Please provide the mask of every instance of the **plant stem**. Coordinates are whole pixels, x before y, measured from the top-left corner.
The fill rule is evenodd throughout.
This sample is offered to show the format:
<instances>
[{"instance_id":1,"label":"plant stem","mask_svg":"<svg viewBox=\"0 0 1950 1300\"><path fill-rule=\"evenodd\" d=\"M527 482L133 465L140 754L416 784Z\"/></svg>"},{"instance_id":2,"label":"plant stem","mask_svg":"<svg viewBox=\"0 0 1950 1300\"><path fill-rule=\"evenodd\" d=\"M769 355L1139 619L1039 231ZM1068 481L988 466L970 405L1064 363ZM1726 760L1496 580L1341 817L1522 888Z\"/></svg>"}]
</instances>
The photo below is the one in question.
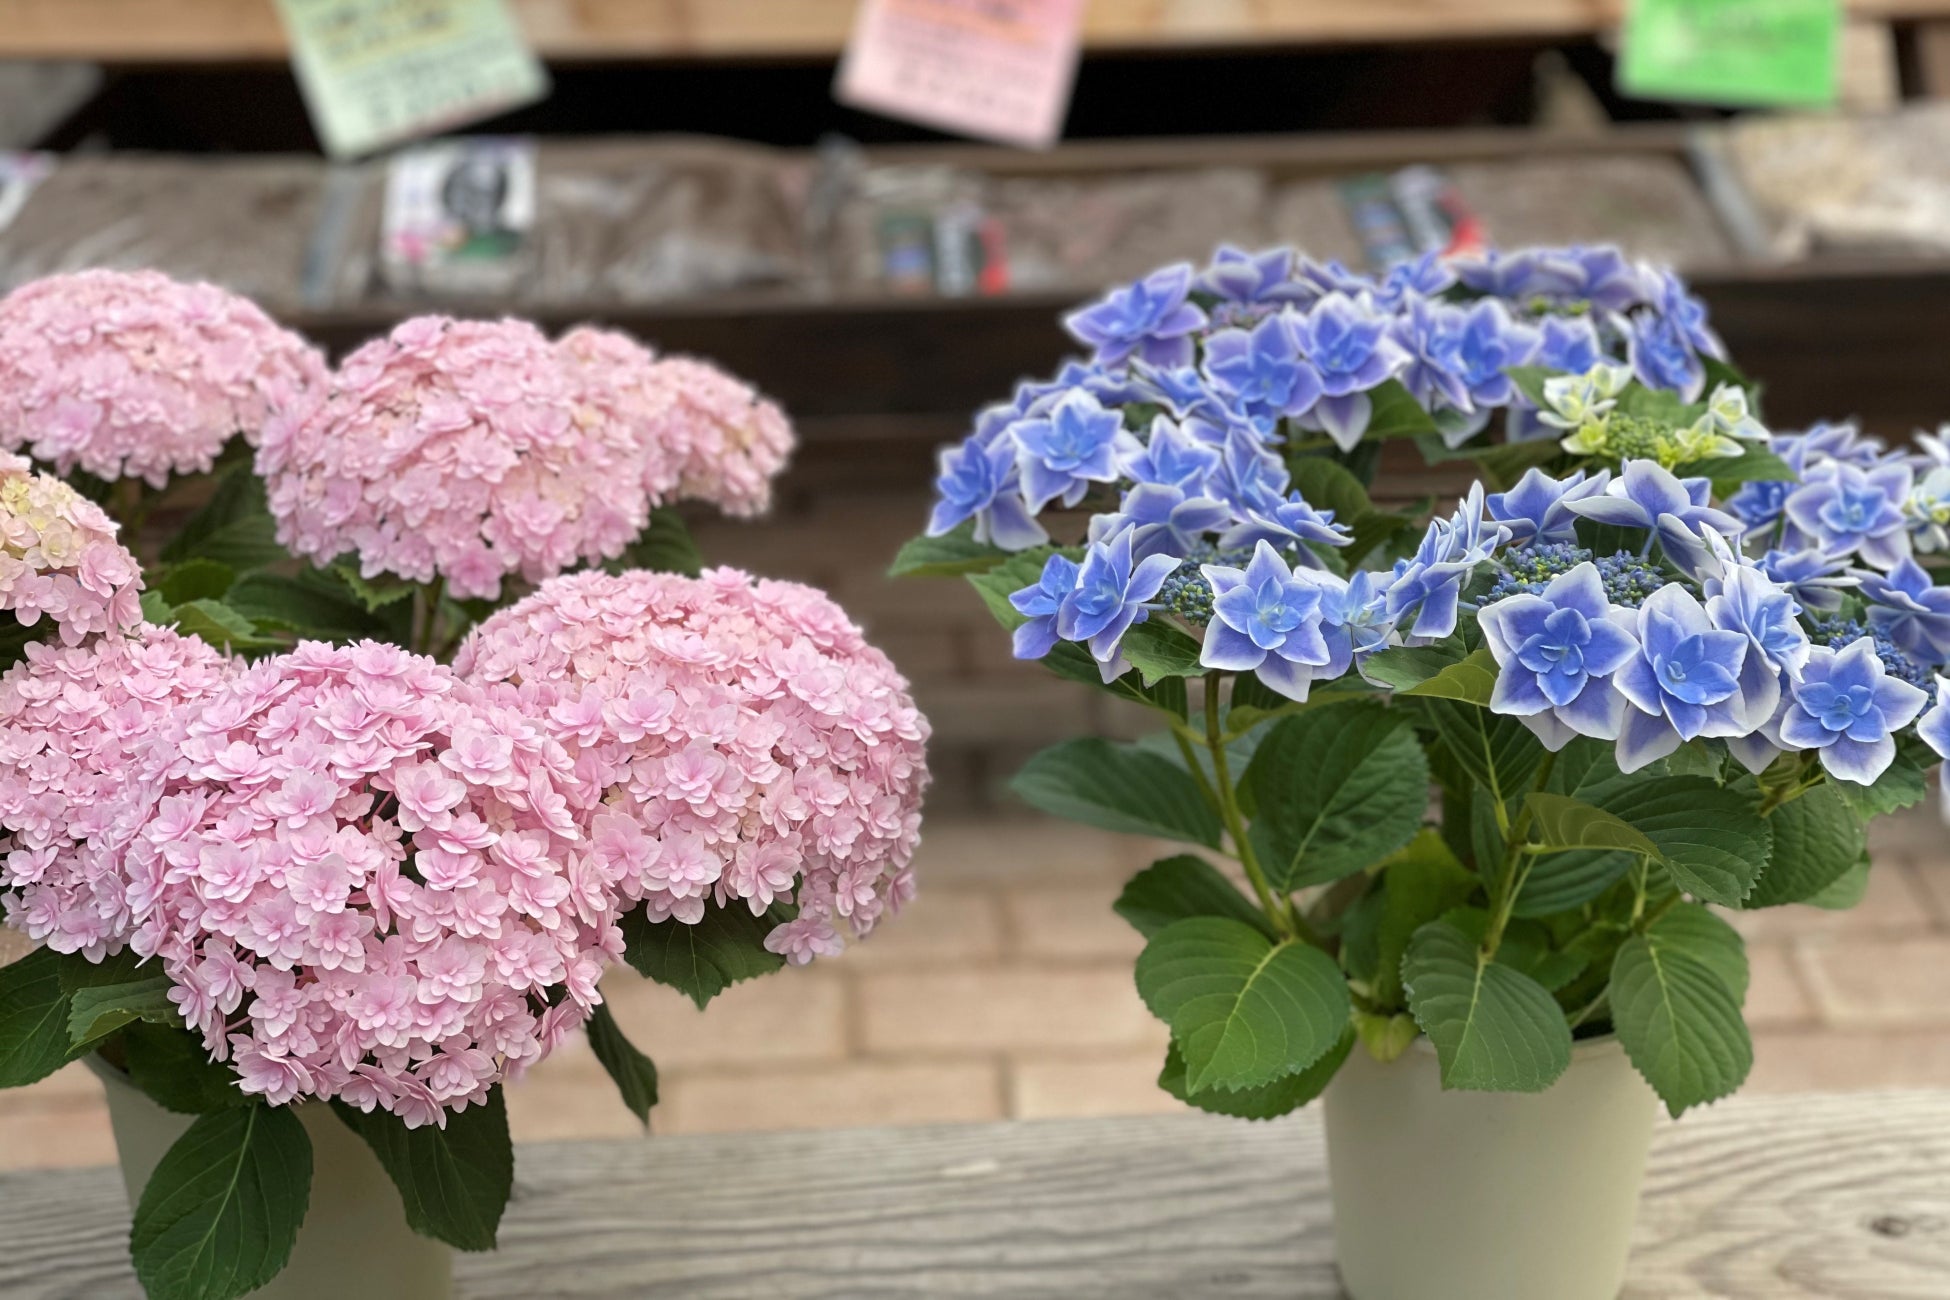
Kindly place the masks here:
<instances>
[{"instance_id":1,"label":"plant stem","mask_svg":"<svg viewBox=\"0 0 1950 1300\"><path fill-rule=\"evenodd\" d=\"M1208 805L1223 817L1222 806L1207 777L1190 740L1176 727L1172 727L1171 734L1195 783Z\"/></svg>"},{"instance_id":2,"label":"plant stem","mask_svg":"<svg viewBox=\"0 0 1950 1300\"><path fill-rule=\"evenodd\" d=\"M1227 756L1219 718L1219 695L1222 676L1217 671L1206 674L1204 707L1207 748L1212 760L1220 816L1240 862L1266 915L1283 935L1302 938L1319 947L1319 939L1299 916L1289 901L1274 894L1248 838L1229 772Z\"/></svg>"},{"instance_id":3,"label":"plant stem","mask_svg":"<svg viewBox=\"0 0 1950 1300\"><path fill-rule=\"evenodd\" d=\"M1486 958L1494 956L1534 862L1534 856L1525 853L1525 840L1535 813L1527 797L1514 820L1500 818L1506 828L1505 858L1494 889L1490 922L1485 932L1482 951ZM1530 793L1542 792L1554 767L1556 753L1547 751L1531 783ZM1502 812L1500 799L1497 809Z\"/></svg>"}]
</instances>

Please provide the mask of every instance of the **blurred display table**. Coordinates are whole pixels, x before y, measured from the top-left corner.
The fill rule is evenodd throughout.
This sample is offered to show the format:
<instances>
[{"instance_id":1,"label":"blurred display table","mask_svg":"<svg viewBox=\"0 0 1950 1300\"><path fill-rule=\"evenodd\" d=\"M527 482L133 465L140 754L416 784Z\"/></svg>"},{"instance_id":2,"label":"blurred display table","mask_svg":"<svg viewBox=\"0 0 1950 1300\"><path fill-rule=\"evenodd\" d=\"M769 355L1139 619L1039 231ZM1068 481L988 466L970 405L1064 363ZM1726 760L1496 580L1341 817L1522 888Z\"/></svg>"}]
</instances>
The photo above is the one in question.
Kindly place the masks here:
<instances>
[{"instance_id":1,"label":"blurred display table","mask_svg":"<svg viewBox=\"0 0 1950 1300\"><path fill-rule=\"evenodd\" d=\"M498 1254L460 1257L459 1290L466 1297L674 1298L1009 1297L1258 1297L1315 1300L1337 1298L1324 1146L1315 1112L1269 1125L1190 1116L544 1144L522 1148ZM1950 1296L1950 1091L1735 1099L1662 1127L1647 1183L1626 1299L1937 1300ZM129 1215L112 1169L0 1174L0 1298L117 1300L140 1295L124 1259Z\"/></svg>"}]
</instances>

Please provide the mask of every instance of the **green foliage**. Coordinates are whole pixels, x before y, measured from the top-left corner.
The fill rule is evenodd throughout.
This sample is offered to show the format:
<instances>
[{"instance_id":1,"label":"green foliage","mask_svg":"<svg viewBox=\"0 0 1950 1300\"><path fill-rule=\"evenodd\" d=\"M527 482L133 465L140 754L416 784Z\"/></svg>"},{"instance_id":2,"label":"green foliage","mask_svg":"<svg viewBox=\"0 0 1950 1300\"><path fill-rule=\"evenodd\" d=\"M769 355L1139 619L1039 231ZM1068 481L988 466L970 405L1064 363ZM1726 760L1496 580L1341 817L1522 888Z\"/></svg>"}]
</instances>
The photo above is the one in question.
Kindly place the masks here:
<instances>
[{"instance_id":1,"label":"green foliage","mask_svg":"<svg viewBox=\"0 0 1950 1300\"><path fill-rule=\"evenodd\" d=\"M1752 1065L1752 1048L1738 998L1715 968L1723 956L1702 957L1699 949L1712 943L1685 927L1657 929L1623 942L1613 963L1610 990L1613 1024L1628 1056L1675 1117L1690 1107L1731 1094L1745 1078Z\"/></svg>"},{"instance_id":2,"label":"green foliage","mask_svg":"<svg viewBox=\"0 0 1950 1300\"><path fill-rule=\"evenodd\" d=\"M1158 1079L1159 1087L1181 1101L1212 1113L1251 1120L1267 1120L1288 1114L1321 1094L1344 1062L1356 1039L1351 1026L1331 1048L1305 1069L1254 1087L1234 1089L1215 1087L1194 1093L1186 1089L1186 1070L1183 1056L1175 1043L1168 1047L1166 1061Z\"/></svg>"},{"instance_id":3,"label":"green foliage","mask_svg":"<svg viewBox=\"0 0 1950 1300\"><path fill-rule=\"evenodd\" d=\"M1270 939L1279 937L1268 920L1223 874L1202 858L1184 853L1157 861L1130 879L1113 905L1115 912L1148 939L1174 922L1196 916L1228 917L1256 927Z\"/></svg>"},{"instance_id":4,"label":"green foliage","mask_svg":"<svg viewBox=\"0 0 1950 1300\"><path fill-rule=\"evenodd\" d=\"M1767 863L1742 905L1751 909L1808 901L1844 877L1866 851L1865 828L1837 785L1823 784L1772 810L1765 820L1771 831L1772 848Z\"/></svg>"},{"instance_id":5,"label":"green foliage","mask_svg":"<svg viewBox=\"0 0 1950 1300\"><path fill-rule=\"evenodd\" d=\"M143 1192L135 1212L129 1247L136 1274L150 1300L230 1300L258 1289L283 1269L308 1207L312 1170L312 1147L303 1126L291 1108L254 1104L200 1116L162 1157Z\"/></svg>"},{"instance_id":6,"label":"green foliage","mask_svg":"<svg viewBox=\"0 0 1950 1300\"><path fill-rule=\"evenodd\" d=\"M227 1066L211 1060L197 1032L138 1021L127 1026L118 1039L130 1081L163 1108L180 1113L201 1114L255 1104L253 1098L237 1089L235 1076Z\"/></svg>"},{"instance_id":7,"label":"green foliage","mask_svg":"<svg viewBox=\"0 0 1950 1300\"><path fill-rule=\"evenodd\" d=\"M1396 438L1425 436L1437 432L1437 426L1426 410L1399 380L1390 379L1370 392L1371 412L1369 422L1362 438L1367 441L1378 441Z\"/></svg>"},{"instance_id":8,"label":"green foliage","mask_svg":"<svg viewBox=\"0 0 1950 1300\"><path fill-rule=\"evenodd\" d=\"M1658 847L1642 832L1616 815L1570 796L1534 790L1525 799L1531 816L1529 845L1532 851L1546 853L1568 850L1622 851L1650 858L1661 856Z\"/></svg>"},{"instance_id":9,"label":"green foliage","mask_svg":"<svg viewBox=\"0 0 1950 1300\"><path fill-rule=\"evenodd\" d=\"M1597 804L1627 822L1658 846L1664 865L1681 888L1702 900L1736 907L1747 897L1770 853L1770 828L1743 794L1702 777L1635 778L1607 785Z\"/></svg>"},{"instance_id":10,"label":"green foliage","mask_svg":"<svg viewBox=\"0 0 1950 1300\"><path fill-rule=\"evenodd\" d=\"M703 567L703 558L687 525L674 507L660 506L652 510L646 527L626 549L621 557L604 567L611 572L638 569L696 577Z\"/></svg>"},{"instance_id":11,"label":"green foliage","mask_svg":"<svg viewBox=\"0 0 1950 1300\"><path fill-rule=\"evenodd\" d=\"M1122 653L1137 671L1144 686L1151 687L1163 679L1198 677L1206 671L1200 664L1200 643L1181 630L1159 619L1151 619L1130 627L1121 643Z\"/></svg>"},{"instance_id":12,"label":"green foliage","mask_svg":"<svg viewBox=\"0 0 1950 1300\"><path fill-rule=\"evenodd\" d=\"M647 1127L650 1111L658 1102L658 1075L654 1063L632 1043L615 1019L606 1004L598 1004L587 1025L587 1035L593 1054L615 1083L626 1107Z\"/></svg>"},{"instance_id":13,"label":"green foliage","mask_svg":"<svg viewBox=\"0 0 1950 1300\"><path fill-rule=\"evenodd\" d=\"M1362 666L1362 674L1370 680L1398 691L1405 691L1422 683L1461 661L1462 655L1453 643L1446 642L1428 646L1387 648L1368 656Z\"/></svg>"},{"instance_id":14,"label":"green foliage","mask_svg":"<svg viewBox=\"0 0 1950 1300\"><path fill-rule=\"evenodd\" d=\"M333 1112L368 1144L399 1191L407 1223L415 1231L466 1251L494 1250L499 1223L512 1189L513 1155L502 1088L496 1085L484 1103L448 1115L445 1128L432 1124L409 1130L399 1118L381 1109L366 1113L334 1100Z\"/></svg>"},{"instance_id":15,"label":"green foliage","mask_svg":"<svg viewBox=\"0 0 1950 1300\"><path fill-rule=\"evenodd\" d=\"M1284 718L1275 724L1244 774L1242 787L1254 816L1251 836L1271 884L1280 891L1331 881L1383 860L1407 843L1418 829L1428 800L1429 768L1406 717L1374 702L1349 702Z\"/></svg>"},{"instance_id":16,"label":"green foliage","mask_svg":"<svg viewBox=\"0 0 1950 1300\"><path fill-rule=\"evenodd\" d=\"M1172 1038L1184 1062L1184 1088L1189 1093L1259 1087L1308 1068L1338 1043L1348 1028L1350 1006L1346 984L1334 962L1319 949L1292 940L1276 943L1260 930L1241 921L1215 916L1179 920L1155 934L1137 959L1137 989L1151 1011L1171 1027Z\"/></svg>"},{"instance_id":17,"label":"green foliage","mask_svg":"<svg viewBox=\"0 0 1950 1300\"><path fill-rule=\"evenodd\" d=\"M1010 790L1032 806L1054 815L1116 832L1156 836L1215 848L1219 846L1220 819L1185 769L1134 745L1121 745L1093 737L1059 743L1033 756L1010 783Z\"/></svg>"},{"instance_id":18,"label":"green foliage","mask_svg":"<svg viewBox=\"0 0 1950 1300\"><path fill-rule=\"evenodd\" d=\"M1704 477L1712 480L1714 497L1723 498L1732 495L1744 483L1751 481L1798 481L1799 475L1775 453L1759 446L1749 446L1738 456L1708 458L1678 465L1672 472L1683 477Z\"/></svg>"},{"instance_id":19,"label":"green foliage","mask_svg":"<svg viewBox=\"0 0 1950 1300\"><path fill-rule=\"evenodd\" d=\"M1566 372L1543 366L1516 366L1504 368L1504 372L1532 406L1542 409L1549 408L1545 395L1545 384L1548 380L1562 376Z\"/></svg>"},{"instance_id":20,"label":"green foliage","mask_svg":"<svg viewBox=\"0 0 1950 1300\"><path fill-rule=\"evenodd\" d=\"M47 1077L76 1056L69 1034L69 996L61 981L62 958L51 950L39 948L0 970L0 1088L22 1087Z\"/></svg>"},{"instance_id":21,"label":"green foliage","mask_svg":"<svg viewBox=\"0 0 1950 1300\"><path fill-rule=\"evenodd\" d=\"M950 576L983 572L1006 560L1010 553L992 545L974 540L974 523L970 519L941 537L916 537L903 544L889 570L889 577Z\"/></svg>"},{"instance_id":22,"label":"green foliage","mask_svg":"<svg viewBox=\"0 0 1950 1300\"><path fill-rule=\"evenodd\" d=\"M1479 788L1508 801L1528 787L1546 752L1533 734L1515 717L1494 713L1475 705L1442 698L1417 698L1412 701L1433 731L1446 759Z\"/></svg>"},{"instance_id":23,"label":"green foliage","mask_svg":"<svg viewBox=\"0 0 1950 1300\"><path fill-rule=\"evenodd\" d=\"M161 559L174 566L197 559L221 564L239 575L278 564L290 558L275 539L275 525L266 506L264 487L247 460L234 461L217 474L215 490L203 507L189 517L161 550Z\"/></svg>"},{"instance_id":24,"label":"green foliage","mask_svg":"<svg viewBox=\"0 0 1950 1300\"><path fill-rule=\"evenodd\" d=\"M1556 1001L1540 983L1510 965L1485 959L1469 935L1447 920L1428 923L1414 933L1403 962L1403 977L1409 1009L1436 1050L1444 1088L1456 1089L1533 1092L1545 1089L1569 1067L1572 1036Z\"/></svg>"},{"instance_id":25,"label":"green foliage","mask_svg":"<svg viewBox=\"0 0 1950 1300\"><path fill-rule=\"evenodd\" d=\"M196 558L166 567L156 585L163 598L173 606L200 599L222 599L236 581L236 572L227 565L210 559Z\"/></svg>"},{"instance_id":26,"label":"green foliage","mask_svg":"<svg viewBox=\"0 0 1950 1300\"><path fill-rule=\"evenodd\" d=\"M1405 696L1446 699L1487 708L1491 700L1498 669L1488 649L1477 649L1461 660L1445 667L1432 676L1400 691Z\"/></svg>"},{"instance_id":27,"label":"green foliage","mask_svg":"<svg viewBox=\"0 0 1950 1300\"><path fill-rule=\"evenodd\" d=\"M626 912L621 920L626 960L642 975L685 993L700 1010L731 984L773 972L783 967L785 959L764 949L764 940L777 923L771 914L755 918L742 902L726 907L708 906L702 919L693 926L673 918L651 923L641 907Z\"/></svg>"},{"instance_id":28,"label":"green foliage","mask_svg":"<svg viewBox=\"0 0 1950 1300\"><path fill-rule=\"evenodd\" d=\"M1425 828L1412 842L1382 865L1373 887L1355 906L1343 927L1342 959L1351 974L1365 983L1368 1004L1391 1011L1403 1006L1402 959L1416 930L1466 902L1476 890L1477 880L1453 855L1436 832Z\"/></svg>"},{"instance_id":29,"label":"green foliage","mask_svg":"<svg viewBox=\"0 0 1950 1300\"><path fill-rule=\"evenodd\" d=\"M1921 803L1927 792L1925 766L1935 766L1935 755L1925 747L1919 755L1906 744L1901 747L1888 769L1873 783L1866 786L1843 780L1830 781L1825 787L1842 798L1857 817L1865 821Z\"/></svg>"},{"instance_id":30,"label":"green foliage","mask_svg":"<svg viewBox=\"0 0 1950 1300\"><path fill-rule=\"evenodd\" d=\"M121 983L101 985L77 989L70 994L69 1034L75 1049L86 1049L125 1026L140 1020L159 1025L177 1026L182 1023L181 1016L167 995L172 986L168 978L159 974Z\"/></svg>"}]
</instances>

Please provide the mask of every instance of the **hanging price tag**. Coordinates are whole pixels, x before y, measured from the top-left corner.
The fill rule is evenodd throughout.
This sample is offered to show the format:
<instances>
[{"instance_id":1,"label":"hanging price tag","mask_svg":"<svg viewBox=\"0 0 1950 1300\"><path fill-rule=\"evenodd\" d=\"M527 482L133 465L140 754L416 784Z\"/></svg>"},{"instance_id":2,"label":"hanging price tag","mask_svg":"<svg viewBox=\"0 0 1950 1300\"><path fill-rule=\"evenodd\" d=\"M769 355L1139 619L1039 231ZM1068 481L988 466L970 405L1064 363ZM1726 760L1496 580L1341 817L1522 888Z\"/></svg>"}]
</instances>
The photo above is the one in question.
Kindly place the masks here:
<instances>
[{"instance_id":1,"label":"hanging price tag","mask_svg":"<svg viewBox=\"0 0 1950 1300\"><path fill-rule=\"evenodd\" d=\"M1084 0L862 0L834 91L842 103L951 132L1035 148L1047 148L1057 140L1069 101L1076 68Z\"/></svg>"},{"instance_id":2,"label":"hanging price tag","mask_svg":"<svg viewBox=\"0 0 1950 1300\"><path fill-rule=\"evenodd\" d=\"M516 27L503 0L276 0L291 42L295 68L313 123L327 151L335 157L356 156L483 118L544 97L549 87L546 74Z\"/></svg>"},{"instance_id":3,"label":"hanging price tag","mask_svg":"<svg viewBox=\"0 0 1950 1300\"><path fill-rule=\"evenodd\" d=\"M1623 28L1618 80L1620 91L1633 97L1734 105L1819 105L1833 103L1837 94L1842 9L1840 0L1633 0Z\"/></svg>"}]
</instances>

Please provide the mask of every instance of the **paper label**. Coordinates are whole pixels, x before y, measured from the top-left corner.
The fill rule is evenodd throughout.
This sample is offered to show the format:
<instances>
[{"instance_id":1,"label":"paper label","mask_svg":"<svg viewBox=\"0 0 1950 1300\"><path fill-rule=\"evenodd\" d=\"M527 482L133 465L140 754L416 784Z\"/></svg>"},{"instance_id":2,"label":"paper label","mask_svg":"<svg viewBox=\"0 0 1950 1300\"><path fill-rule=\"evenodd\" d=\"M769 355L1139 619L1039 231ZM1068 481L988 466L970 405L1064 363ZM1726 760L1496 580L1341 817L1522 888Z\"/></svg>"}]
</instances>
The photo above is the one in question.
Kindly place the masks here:
<instances>
[{"instance_id":1,"label":"paper label","mask_svg":"<svg viewBox=\"0 0 1950 1300\"><path fill-rule=\"evenodd\" d=\"M542 98L548 92L548 77L517 29L503 0L276 0L290 40L294 65L313 123L327 152L336 157L355 156L450 128Z\"/></svg>"},{"instance_id":2,"label":"paper label","mask_svg":"<svg viewBox=\"0 0 1950 1300\"><path fill-rule=\"evenodd\" d=\"M1623 28L1618 83L1621 92L1639 98L1739 105L1819 105L1833 103L1837 96L1842 14L1841 0L1633 0Z\"/></svg>"},{"instance_id":3,"label":"paper label","mask_svg":"<svg viewBox=\"0 0 1950 1300\"><path fill-rule=\"evenodd\" d=\"M429 143L402 151L389 162L382 228L382 259L389 281L397 287L492 288L504 277L521 252L535 220L535 149L532 139L506 137L467 137Z\"/></svg>"},{"instance_id":4,"label":"paper label","mask_svg":"<svg viewBox=\"0 0 1950 1300\"><path fill-rule=\"evenodd\" d=\"M1034 148L1047 148L1057 141L1067 109L1077 63L1083 0L862 0L838 76L835 96L846 104L959 134Z\"/></svg>"}]
</instances>

